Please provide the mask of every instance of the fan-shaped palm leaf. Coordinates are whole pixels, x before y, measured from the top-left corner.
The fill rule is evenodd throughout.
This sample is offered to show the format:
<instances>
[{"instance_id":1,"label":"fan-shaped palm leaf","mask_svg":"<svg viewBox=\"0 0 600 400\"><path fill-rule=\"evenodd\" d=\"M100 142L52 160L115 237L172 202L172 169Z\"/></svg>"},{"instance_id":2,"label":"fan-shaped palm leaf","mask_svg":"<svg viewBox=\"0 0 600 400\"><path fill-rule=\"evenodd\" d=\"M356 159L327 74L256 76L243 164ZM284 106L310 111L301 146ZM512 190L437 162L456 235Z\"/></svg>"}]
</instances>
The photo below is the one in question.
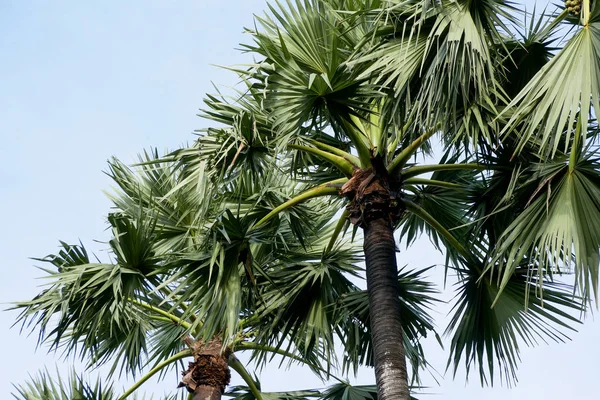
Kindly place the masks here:
<instances>
[{"instance_id":1,"label":"fan-shaped palm leaf","mask_svg":"<svg viewBox=\"0 0 600 400\"><path fill-rule=\"evenodd\" d=\"M576 121L586 128L590 117L600 109L600 5L596 1L589 18L579 30L568 42L528 83L500 115L508 120L503 132L519 134L519 146L517 150L521 150L527 142L534 141L539 147L540 154L547 156L554 156L559 148L566 153L571 147L571 138L575 137L575 142L585 141L585 131L578 133L576 129ZM589 7L591 2L584 0L583 7ZM560 16L566 16L566 10Z\"/></svg>"}]
</instances>

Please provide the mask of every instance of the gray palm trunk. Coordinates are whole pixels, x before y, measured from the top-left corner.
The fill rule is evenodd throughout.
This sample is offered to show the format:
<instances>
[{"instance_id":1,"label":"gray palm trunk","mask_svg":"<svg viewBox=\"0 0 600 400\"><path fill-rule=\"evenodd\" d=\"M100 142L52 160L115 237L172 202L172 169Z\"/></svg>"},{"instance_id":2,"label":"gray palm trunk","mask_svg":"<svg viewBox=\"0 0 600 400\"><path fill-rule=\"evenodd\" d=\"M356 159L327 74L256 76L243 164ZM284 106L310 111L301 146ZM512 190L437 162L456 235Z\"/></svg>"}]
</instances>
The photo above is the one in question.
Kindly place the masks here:
<instances>
[{"instance_id":1,"label":"gray palm trunk","mask_svg":"<svg viewBox=\"0 0 600 400\"><path fill-rule=\"evenodd\" d=\"M366 271L373 350L376 380L379 400L410 400L402 325L400 317L400 307L398 281L398 273L396 259L396 248L391 223L387 220L381 218L369 222L364 228L364 248L366 263Z\"/></svg>"},{"instance_id":2,"label":"gray palm trunk","mask_svg":"<svg viewBox=\"0 0 600 400\"><path fill-rule=\"evenodd\" d=\"M206 385L202 385L197 387L191 400L220 400L222 396L220 389L216 387Z\"/></svg>"},{"instance_id":3,"label":"gray palm trunk","mask_svg":"<svg viewBox=\"0 0 600 400\"><path fill-rule=\"evenodd\" d=\"M378 400L410 400L402 325L400 317L400 305L395 241L393 234L395 224L401 217L404 211L401 199L402 176L390 176L380 156L371 156L371 168L355 170L351 179L341 188L341 192L349 201L347 208L348 218L354 224L362 228L364 232L364 248L372 341L375 371L378 394Z\"/></svg>"}]
</instances>

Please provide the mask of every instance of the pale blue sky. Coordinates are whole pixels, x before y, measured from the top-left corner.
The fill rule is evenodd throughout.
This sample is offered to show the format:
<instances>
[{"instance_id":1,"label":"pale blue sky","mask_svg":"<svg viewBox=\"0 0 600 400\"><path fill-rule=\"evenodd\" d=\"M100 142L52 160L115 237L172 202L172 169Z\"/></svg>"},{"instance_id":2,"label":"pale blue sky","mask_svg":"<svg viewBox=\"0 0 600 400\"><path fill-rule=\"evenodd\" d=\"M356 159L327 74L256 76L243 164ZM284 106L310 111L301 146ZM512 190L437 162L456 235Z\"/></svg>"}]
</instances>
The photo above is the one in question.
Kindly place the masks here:
<instances>
[{"instance_id":1,"label":"pale blue sky","mask_svg":"<svg viewBox=\"0 0 600 400\"><path fill-rule=\"evenodd\" d=\"M59 239L73 243L80 239L93 249L103 249L93 239L106 240L104 217L110 205L102 193L111 184L103 172L108 158L115 155L127 162L133 162L136 153L147 147L173 148L194 139L190 132L205 125L196 115L204 93L212 91L211 83L235 85L234 76L209 64L231 65L248 61L248 57L234 50L238 43L249 40L242 33L242 27L252 25L252 14L263 11L265 0L223 2L213 1L59 1L1 0L0 10L0 148L5 165L0 171L2 190L0 202L4 223L0 238L2 278L0 282L0 303L31 298L39 291L39 274L29 257L39 257L55 251ZM599 399L600 323L589 320L568 344L523 349L519 385L508 392L503 388L481 389L476 378L465 388L463 375L453 381L449 375L439 388L429 379L430 391L445 399L504 399L508 395L513 399ZM42 348L35 352L35 337L20 336L17 328L9 329L15 317L15 312L1 312L0 317L0 398L8 398L12 382L22 382L45 363L52 370L56 359ZM305 388L320 384L307 371L278 371L275 365L262 373L263 384L267 389L288 390ZM400 263L419 267L444 262L426 241L420 241L414 248L400 255ZM430 359L440 372L444 371L446 354L433 342L427 342ZM179 377L173 376L161 383L148 386L152 390L171 390ZM358 379L364 383L372 382L372 371L364 370ZM445 310L439 309L439 326L443 331ZM433 272L438 278L442 269Z\"/></svg>"}]
</instances>

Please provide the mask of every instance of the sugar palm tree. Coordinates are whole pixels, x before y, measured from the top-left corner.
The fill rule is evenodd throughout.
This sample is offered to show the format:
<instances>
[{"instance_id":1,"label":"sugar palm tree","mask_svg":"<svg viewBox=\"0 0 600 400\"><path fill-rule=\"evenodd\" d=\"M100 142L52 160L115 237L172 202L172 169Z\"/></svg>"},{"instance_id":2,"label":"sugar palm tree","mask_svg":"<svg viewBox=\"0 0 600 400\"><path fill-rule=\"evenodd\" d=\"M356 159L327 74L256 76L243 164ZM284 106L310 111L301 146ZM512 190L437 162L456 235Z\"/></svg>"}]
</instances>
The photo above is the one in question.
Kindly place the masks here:
<instances>
[{"instance_id":1,"label":"sugar palm tree","mask_svg":"<svg viewBox=\"0 0 600 400\"><path fill-rule=\"evenodd\" d=\"M37 260L47 264L48 285L35 299L15 304L22 311L17 320L39 332L39 340L50 344L51 349L63 349L66 355L79 355L91 368L112 362L111 375L117 371L132 377L142 374L135 384L117 398L123 399L135 393L150 377L180 368L184 359L193 358L180 381L194 399L219 398L224 394L234 398L268 399L280 394L260 392L260 383L235 356L240 352L248 352L259 368L276 355L307 366L324 379L336 376L335 339L355 335L361 346L343 360L342 374L365 363L369 340L364 323L365 293L350 280L360 272L358 250L348 241L329 241L335 230L335 204L317 200L280 215L277 223L262 229L251 229L258 220L304 185L282 174L269 156L255 145L250 147L262 155L258 157L234 149L229 156L215 158L239 138L252 136L255 124L242 116L232 128L213 129L199 140L193 150L174 152L179 162L163 164L156 152L145 153L135 171L116 159L109 162L109 174L117 188L110 196L115 206L107 218L111 231L108 262L93 261L85 247L61 242L61 251ZM17 388L20 398L60 399L76 395L86 399L118 397L111 385L87 385L81 376L55 381L44 372L27 385ZM430 301L431 287L423 283L421 291L405 299L411 310L405 321L414 329L405 336L415 365L422 367L423 354L417 343L422 333L434 329L425 310ZM346 390L369 399L370 391L336 378L339 382L328 389L323 398L333 398ZM397 277L409 292L420 274L405 271ZM236 371L246 384L224 393L230 378L230 368ZM319 390L284 395L295 398L322 396ZM269 183L261 189L256 183Z\"/></svg>"},{"instance_id":2,"label":"sugar palm tree","mask_svg":"<svg viewBox=\"0 0 600 400\"><path fill-rule=\"evenodd\" d=\"M64 346L66 353L80 353L94 367L114 359L113 371L117 368L134 376L145 367L151 368L122 398L126 397L150 377L176 364L178 360L193 356L194 360L181 382L200 398L220 396L229 380L229 366L238 371L252 388L254 381L235 357L235 351L254 350L256 358L269 351L268 346L259 346L256 339L257 309L269 304L257 303L269 276L250 267L277 269L283 263L281 246L297 253L295 235L304 233L300 228L293 233L289 220L301 217L317 222L315 226L305 224L301 226L327 232L326 214L331 213L325 207L292 214L277 227L278 236L268 242L258 234L246 239L242 234L247 217L264 214L264 205L278 198L283 200L287 184L283 179L278 182L280 188L266 192L262 198L250 199L242 186L224 185L218 193L208 179L197 181L193 188L178 186L178 179L186 174L153 162L157 155L148 153L143 160L146 164L140 173L135 173L116 159L110 163L110 175L118 186L117 194L111 196L116 207L107 218L114 235L109 243L111 256L109 262L93 262L83 246L62 243L62 251L39 260L51 263L54 269L47 269L51 285L33 300L16 304L23 309L20 319L29 322L54 349ZM335 269L351 268L356 259L347 246L329 255L329 266ZM310 363L318 354L314 347L315 354L304 353L305 357L295 356L292 351L276 350L281 354ZM315 256L318 249L310 246L313 236L303 238ZM269 311L261 311L261 318L273 317ZM291 256L287 262L304 262ZM309 267L318 263L305 260ZM321 212L324 218L317 218L315 212Z\"/></svg>"},{"instance_id":3,"label":"sugar palm tree","mask_svg":"<svg viewBox=\"0 0 600 400\"><path fill-rule=\"evenodd\" d=\"M582 1L547 17L533 17L503 0L412 1L300 0L271 6L266 16L256 18L256 28L248 30L254 42L244 46L257 59L253 65L234 68L248 89L230 103L217 96L208 97L206 116L231 127L249 116L255 134L252 139L242 138L213 157L270 155L274 158L293 156L293 161L279 166L310 187L278 205L250 228L259 231L311 199L329 197L342 213L332 241L342 236L348 223L362 230L368 292L368 316L379 400L409 398L403 314L397 276L395 231L408 245L423 231L447 256L446 270L457 276L455 304L447 332L452 335L449 364L455 371L463 361L468 371L476 367L482 383L492 382L496 365L503 380L515 380L519 343L533 344L539 339L563 340L577 319L570 315L597 297L600 238L600 163L594 155L600 87L600 2ZM553 282L553 273L574 270L577 296L572 296L571 288ZM438 156L438 163L418 163L420 156ZM568 29L568 41L559 42L560 34Z\"/></svg>"}]
</instances>

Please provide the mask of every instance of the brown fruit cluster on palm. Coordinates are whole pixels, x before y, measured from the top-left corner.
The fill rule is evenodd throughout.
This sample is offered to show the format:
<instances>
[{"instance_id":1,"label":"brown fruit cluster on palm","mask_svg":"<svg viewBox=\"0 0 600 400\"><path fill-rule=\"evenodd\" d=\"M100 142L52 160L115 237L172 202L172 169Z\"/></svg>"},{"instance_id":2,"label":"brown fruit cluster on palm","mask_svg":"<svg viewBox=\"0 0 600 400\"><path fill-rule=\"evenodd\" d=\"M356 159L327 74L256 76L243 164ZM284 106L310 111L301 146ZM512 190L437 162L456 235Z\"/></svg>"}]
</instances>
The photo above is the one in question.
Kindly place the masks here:
<instances>
[{"instance_id":1,"label":"brown fruit cluster on palm","mask_svg":"<svg viewBox=\"0 0 600 400\"><path fill-rule=\"evenodd\" d=\"M349 221L354 225L364 228L368 227L371 222L380 219L387 220L390 226L396 226L402 216L404 209L401 199L401 183L398 178L390 176L387 170L380 160L372 160L374 167L363 169L356 169L349 180L341 187L340 194L349 200L346 209Z\"/></svg>"}]
</instances>

